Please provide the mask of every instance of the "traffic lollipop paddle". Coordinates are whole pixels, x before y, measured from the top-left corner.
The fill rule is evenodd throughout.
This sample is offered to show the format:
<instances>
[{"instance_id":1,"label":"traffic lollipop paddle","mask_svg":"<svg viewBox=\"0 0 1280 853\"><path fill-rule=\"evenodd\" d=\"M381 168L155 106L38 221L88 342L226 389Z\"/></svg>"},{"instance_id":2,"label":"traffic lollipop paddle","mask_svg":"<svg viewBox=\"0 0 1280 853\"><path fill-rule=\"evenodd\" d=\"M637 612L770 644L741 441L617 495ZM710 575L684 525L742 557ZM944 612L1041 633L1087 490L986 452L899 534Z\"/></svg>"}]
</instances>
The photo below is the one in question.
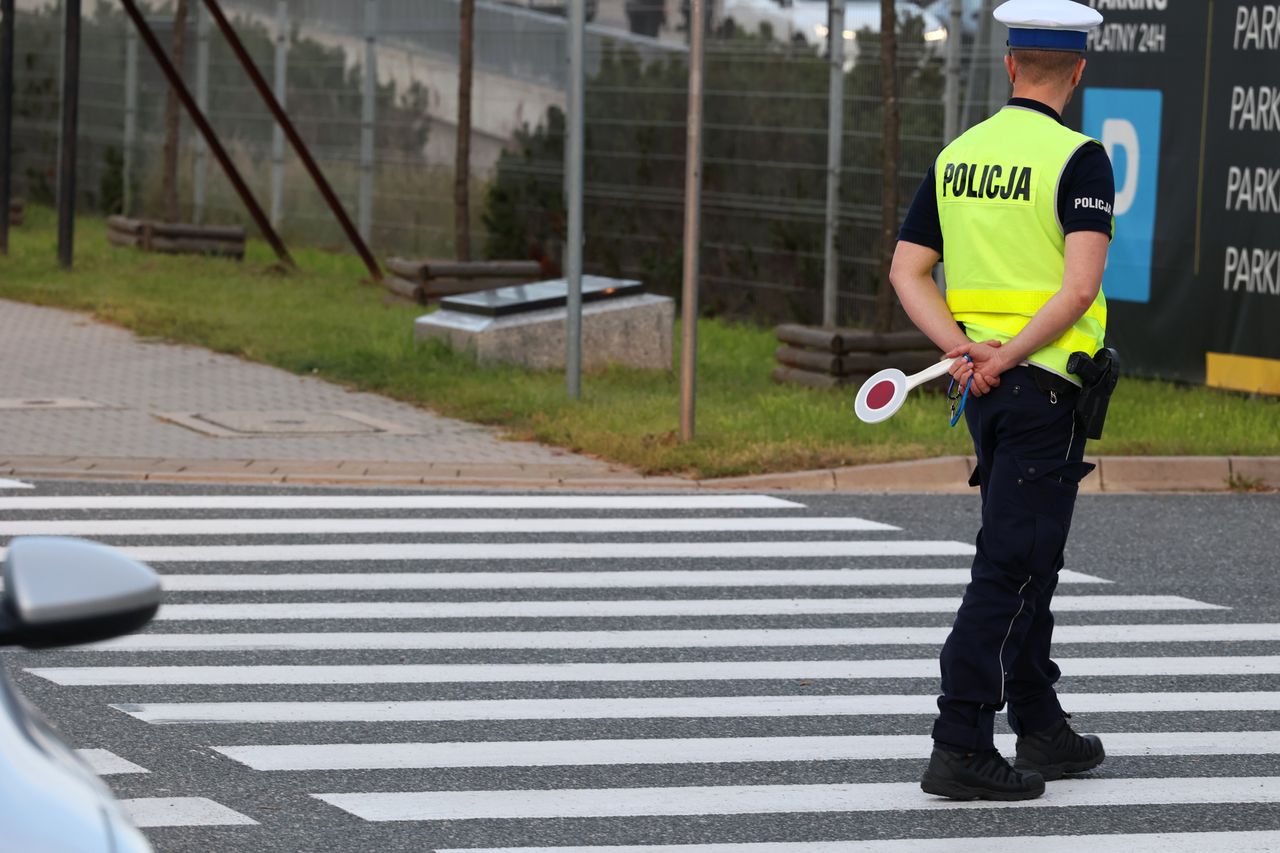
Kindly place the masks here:
<instances>
[{"instance_id":1,"label":"traffic lollipop paddle","mask_svg":"<svg viewBox=\"0 0 1280 853\"><path fill-rule=\"evenodd\" d=\"M919 385L947 374L957 359L946 359L910 376L895 368L885 369L874 374L861 386L855 399L854 410L860 420L869 424L880 423L893 415L902 407L909 391Z\"/></svg>"}]
</instances>

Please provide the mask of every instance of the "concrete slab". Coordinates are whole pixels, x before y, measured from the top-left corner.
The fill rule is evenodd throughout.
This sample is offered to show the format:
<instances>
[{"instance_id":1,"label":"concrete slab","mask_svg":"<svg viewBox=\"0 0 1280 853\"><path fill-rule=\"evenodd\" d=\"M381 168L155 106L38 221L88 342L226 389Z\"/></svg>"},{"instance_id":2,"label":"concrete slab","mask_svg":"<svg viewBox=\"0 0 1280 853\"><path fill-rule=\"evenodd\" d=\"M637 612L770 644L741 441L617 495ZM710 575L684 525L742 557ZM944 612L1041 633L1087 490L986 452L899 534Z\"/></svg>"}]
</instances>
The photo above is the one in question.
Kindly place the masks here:
<instances>
[{"instance_id":1,"label":"concrete slab","mask_svg":"<svg viewBox=\"0 0 1280 853\"><path fill-rule=\"evenodd\" d=\"M415 340L440 339L456 351L473 353L480 363L506 363L523 365L532 369L553 369L565 367L567 309L561 307L498 317L491 317L446 310L422 316L415 323ZM589 303L582 307L582 356L584 369L597 370L614 364L638 368L670 370L673 362L674 301L668 297L644 294Z\"/></svg>"}]
</instances>

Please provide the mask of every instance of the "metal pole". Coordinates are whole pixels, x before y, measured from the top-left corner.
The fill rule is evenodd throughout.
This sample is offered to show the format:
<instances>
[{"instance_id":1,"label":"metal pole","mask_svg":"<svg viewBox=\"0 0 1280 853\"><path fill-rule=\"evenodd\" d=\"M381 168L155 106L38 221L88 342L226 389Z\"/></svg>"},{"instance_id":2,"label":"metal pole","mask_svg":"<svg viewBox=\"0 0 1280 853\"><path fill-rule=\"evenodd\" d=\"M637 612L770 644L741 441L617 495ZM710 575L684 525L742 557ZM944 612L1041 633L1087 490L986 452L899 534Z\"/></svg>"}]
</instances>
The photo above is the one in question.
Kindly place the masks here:
<instances>
[{"instance_id":1,"label":"metal pole","mask_svg":"<svg viewBox=\"0 0 1280 853\"><path fill-rule=\"evenodd\" d=\"M1000 109L1009 97L1010 86L1006 70L1001 60L1007 49L1007 44L1003 26L989 26L986 47L986 57L989 62L987 101L984 114L989 115ZM995 0L989 0L988 5L994 5Z\"/></svg>"},{"instance_id":2,"label":"metal pole","mask_svg":"<svg viewBox=\"0 0 1280 853\"><path fill-rule=\"evenodd\" d=\"M277 0L276 29L274 55L274 95L282 107L286 104L288 36L288 7L287 0ZM273 128L272 143L272 162L270 183L271 189L271 220L273 225L279 229L283 216L284 166L285 142L283 129L277 122Z\"/></svg>"},{"instance_id":3,"label":"metal pole","mask_svg":"<svg viewBox=\"0 0 1280 853\"><path fill-rule=\"evenodd\" d=\"M684 242L683 253L681 377L680 398L680 432L682 441L691 441L695 435L697 335L702 147L704 23L704 0L690 0L689 78L686 159Z\"/></svg>"},{"instance_id":4,"label":"metal pole","mask_svg":"<svg viewBox=\"0 0 1280 853\"><path fill-rule=\"evenodd\" d=\"M945 60L944 119L944 145L949 144L957 138L960 133L962 108L960 103L961 85L960 63L963 34L963 0L950 0L949 12L948 37ZM933 272L934 281L941 290L945 291L947 285L945 263L935 265Z\"/></svg>"},{"instance_id":5,"label":"metal pole","mask_svg":"<svg viewBox=\"0 0 1280 853\"><path fill-rule=\"evenodd\" d=\"M15 4L14 0L0 0L0 57L0 255L7 255L9 248L9 229L12 192L11 176L12 168L12 107L13 103Z\"/></svg>"},{"instance_id":6,"label":"metal pole","mask_svg":"<svg viewBox=\"0 0 1280 853\"><path fill-rule=\"evenodd\" d=\"M195 8L197 25L196 75L196 101L200 109L207 114L209 109L210 22L207 12L197 3ZM193 220L195 224L203 224L205 217L207 186L207 145L202 137L197 135L195 143L193 198Z\"/></svg>"},{"instance_id":7,"label":"metal pole","mask_svg":"<svg viewBox=\"0 0 1280 853\"><path fill-rule=\"evenodd\" d=\"M962 36L962 0L950 0L950 17L948 29L948 39L945 62L944 119L944 143L948 144L959 135L960 119L960 59Z\"/></svg>"},{"instance_id":8,"label":"metal pole","mask_svg":"<svg viewBox=\"0 0 1280 853\"><path fill-rule=\"evenodd\" d=\"M844 103L844 30L845 0L830 0L828 47L830 61L829 78L829 109L825 251L824 265L823 326L830 328L838 325L838 289L839 267L838 250L840 185L841 181Z\"/></svg>"},{"instance_id":9,"label":"metal pole","mask_svg":"<svg viewBox=\"0 0 1280 853\"><path fill-rule=\"evenodd\" d=\"M377 12L377 0L366 0L364 18L365 40L365 55L363 84L360 159L361 178L360 182L358 208L359 231L364 240L369 241L372 233L374 188L374 160L377 72L376 56Z\"/></svg>"},{"instance_id":10,"label":"metal pole","mask_svg":"<svg viewBox=\"0 0 1280 853\"><path fill-rule=\"evenodd\" d=\"M270 245L280 261L290 267L297 266L237 169L209 123L140 11L135 0L120 0L140 36L171 86L175 89L181 102L188 112L192 120L209 145L210 149L253 219L260 232Z\"/></svg>"},{"instance_id":11,"label":"metal pole","mask_svg":"<svg viewBox=\"0 0 1280 853\"><path fill-rule=\"evenodd\" d=\"M474 68L475 0L459 0L459 31L457 113L455 141L454 207L455 257L457 261L469 261L471 257L470 213L471 141L473 116L472 99Z\"/></svg>"},{"instance_id":12,"label":"metal pole","mask_svg":"<svg viewBox=\"0 0 1280 853\"><path fill-rule=\"evenodd\" d=\"M138 54L137 34L130 28L126 33L125 72L125 108L122 146L123 150L122 179L123 190L122 212L127 216L134 210L133 194L137 135L138 100L139 91Z\"/></svg>"},{"instance_id":13,"label":"metal pole","mask_svg":"<svg viewBox=\"0 0 1280 853\"><path fill-rule=\"evenodd\" d=\"M972 46L964 100L962 124L971 123L982 120L987 116L985 96L981 90L988 82L986 78L989 73L987 63L995 58L989 50L993 28L993 5L996 0L982 0L975 39Z\"/></svg>"},{"instance_id":14,"label":"metal pole","mask_svg":"<svg viewBox=\"0 0 1280 853\"><path fill-rule=\"evenodd\" d=\"M566 277L568 288L566 338L566 380L569 398L578 399L581 393L582 330L583 198L585 0L573 0L570 4L569 33L568 113L566 123L567 143L565 148L568 219L566 250Z\"/></svg>"},{"instance_id":15,"label":"metal pole","mask_svg":"<svg viewBox=\"0 0 1280 853\"><path fill-rule=\"evenodd\" d=\"M270 109L276 121L280 125L313 182L338 222L344 233L375 281L382 279L382 273L380 267L348 216L343 206L280 103L274 98L269 87L228 20L216 0L205 0L205 4L214 21L261 97ZM130 3L135 0L121 0Z\"/></svg>"},{"instance_id":16,"label":"metal pole","mask_svg":"<svg viewBox=\"0 0 1280 853\"><path fill-rule=\"evenodd\" d=\"M63 76L58 193L58 259L62 267L69 269L73 263L78 119L81 16L81 0L65 0L65 35L63 55Z\"/></svg>"}]
</instances>

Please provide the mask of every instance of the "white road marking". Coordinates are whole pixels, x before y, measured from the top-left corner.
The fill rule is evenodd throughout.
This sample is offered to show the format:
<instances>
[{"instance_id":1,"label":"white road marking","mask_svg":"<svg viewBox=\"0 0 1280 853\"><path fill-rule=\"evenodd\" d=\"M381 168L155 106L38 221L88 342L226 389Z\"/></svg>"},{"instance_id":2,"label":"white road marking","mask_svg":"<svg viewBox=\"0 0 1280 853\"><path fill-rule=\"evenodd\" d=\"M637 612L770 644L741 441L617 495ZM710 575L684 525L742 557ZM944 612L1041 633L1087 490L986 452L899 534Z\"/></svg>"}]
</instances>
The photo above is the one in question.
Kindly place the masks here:
<instances>
[{"instance_id":1,"label":"white road marking","mask_svg":"<svg viewBox=\"0 0 1280 853\"><path fill-rule=\"evenodd\" d=\"M656 697L470 700L306 702L238 702L115 704L110 706L151 725L193 724L477 721L481 720L680 719L799 717L813 716L936 715L936 696L931 695L880 695ZM1104 713L1280 711L1280 692L1220 692L1158 693L1064 694L1064 702L1072 712Z\"/></svg>"},{"instance_id":2,"label":"white road marking","mask_svg":"<svg viewBox=\"0 0 1280 853\"><path fill-rule=\"evenodd\" d=\"M140 774L149 773L150 771L121 757L106 749L78 749L77 753L98 776L122 774Z\"/></svg>"},{"instance_id":3,"label":"white road marking","mask_svg":"<svg viewBox=\"0 0 1280 853\"><path fill-rule=\"evenodd\" d=\"M0 478L0 489L33 489L34 485L18 480L12 479Z\"/></svg>"},{"instance_id":4,"label":"white road marking","mask_svg":"<svg viewBox=\"0 0 1280 853\"><path fill-rule=\"evenodd\" d=\"M938 678L938 662L931 659L829 661L717 661L621 663L356 665L48 667L26 669L31 674L64 686L85 686L188 684L310 684L579 682L854 679L895 678ZM1105 676L1241 675L1280 674L1280 656L1202 657L1147 657L1059 658L1059 663L1071 677Z\"/></svg>"},{"instance_id":5,"label":"white road marking","mask_svg":"<svg viewBox=\"0 0 1280 853\"><path fill-rule=\"evenodd\" d=\"M922 759L928 756L934 743L929 735L887 736L850 736L709 738L421 743L343 743L229 746L211 747L216 751L257 771L306 771L610 765L832 761ZM1274 755L1280 751L1280 732L1272 731L1099 733L1109 756ZM998 736L996 745L1004 755L1014 755L1015 736Z\"/></svg>"},{"instance_id":6,"label":"white road marking","mask_svg":"<svg viewBox=\"0 0 1280 853\"><path fill-rule=\"evenodd\" d=\"M162 606L154 619L161 621L185 621L401 619L598 617L851 614L896 613L955 613L960 601L955 597L906 597L898 598L765 599L681 599L436 602L317 602L176 604ZM1175 596L1096 596L1057 596L1054 601L1055 612L1217 610L1228 608Z\"/></svg>"},{"instance_id":7,"label":"white road marking","mask_svg":"<svg viewBox=\"0 0 1280 853\"><path fill-rule=\"evenodd\" d=\"M1273 853L1280 848L1280 831L1229 831L1213 832L976 837L810 842L765 842L624 846L575 846L480 848L439 848L436 853L951 853L980 850L984 853L1025 853L1028 849L1041 853L1117 853L1204 853L1208 851L1231 851L1235 853Z\"/></svg>"},{"instance_id":8,"label":"white road marking","mask_svg":"<svg viewBox=\"0 0 1280 853\"><path fill-rule=\"evenodd\" d=\"M296 495L139 495L0 498L0 511L113 510L452 510L460 509L612 510L804 509L804 504L765 495L743 494L701 495L399 495Z\"/></svg>"},{"instance_id":9,"label":"white road marking","mask_svg":"<svg viewBox=\"0 0 1280 853\"><path fill-rule=\"evenodd\" d=\"M1280 803L1280 777L1261 777L1074 779L1055 782L1048 794L1038 799L1019 802L958 801L924 796L917 782L853 784L539 790L507 790L313 794L319 799L367 821L414 821L496 819L548 819L599 817L847 812L930 811L964 809L1057 808L1146 805Z\"/></svg>"},{"instance_id":10,"label":"white road marking","mask_svg":"<svg viewBox=\"0 0 1280 853\"><path fill-rule=\"evenodd\" d=\"M276 518L88 519L32 520L0 522L0 536L44 535L93 537L114 536L299 535L416 533L453 535L487 533L524 534L579 533L808 532L817 531L898 531L898 527L855 517L643 518L310 518Z\"/></svg>"},{"instance_id":11,"label":"white road marking","mask_svg":"<svg viewBox=\"0 0 1280 853\"><path fill-rule=\"evenodd\" d=\"M257 825L257 821L207 798L195 797L175 797L171 798L152 798L124 799L119 802L133 823L140 828L191 826Z\"/></svg>"},{"instance_id":12,"label":"white road marking","mask_svg":"<svg viewBox=\"0 0 1280 853\"><path fill-rule=\"evenodd\" d=\"M148 563L280 562L334 562L478 560L662 559L785 558L918 556L972 556L975 547L962 542L901 540L797 541L674 542L549 542L509 543L345 543L309 545L124 546L118 550Z\"/></svg>"},{"instance_id":13,"label":"white road marking","mask_svg":"<svg viewBox=\"0 0 1280 853\"><path fill-rule=\"evenodd\" d=\"M161 576L164 589L171 592L242 591L462 589L558 589L688 587L859 586L901 586L964 585L970 580L970 569L821 569L817 570L668 571L534 572L465 572L233 574L173 574ZM1110 584L1104 579L1065 570L1059 574L1059 584Z\"/></svg>"},{"instance_id":14,"label":"white road marking","mask_svg":"<svg viewBox=\"0 0 1280 853\"><path fill-rule=\"evenodd\" d=\"M628 631L315 632L277 633L148 633L125 636L77 648L81 651L251 651L381 649L592 649L773 647L911 645L941 646L951 629L947 627L864 627L854 628L637 630ZM1188 624L1056 626L1054 636L1055 645L1082 644L1280 641L1280 623L1242 624Z\"/></svg>"}]
</instances>

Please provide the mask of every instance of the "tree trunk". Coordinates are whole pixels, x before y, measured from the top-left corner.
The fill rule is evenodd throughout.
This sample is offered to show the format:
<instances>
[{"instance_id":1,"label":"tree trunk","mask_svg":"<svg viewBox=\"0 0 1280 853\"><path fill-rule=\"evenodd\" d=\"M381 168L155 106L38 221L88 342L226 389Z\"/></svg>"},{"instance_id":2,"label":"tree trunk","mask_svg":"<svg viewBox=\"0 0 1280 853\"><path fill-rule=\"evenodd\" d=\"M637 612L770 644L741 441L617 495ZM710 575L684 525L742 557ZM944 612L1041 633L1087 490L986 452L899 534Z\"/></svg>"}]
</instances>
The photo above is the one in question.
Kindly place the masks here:
<instances>
[{"instance_id":1,"label":"tree trunk","mask_svg":"<svg viewBox=\"0 0 1280 853\"><path fill-rule=\"evenodd\" d=\"M178 183L179 133L180 106L176 91L171 86L167 93L164 123L165 135L163 149L162 194L163 216L167 222L178 222L180 218ZM171 59L180 76L184 70L185 58L188 0L175 0L171 54Z\"/></svg>"},{"instance_id":2,"label":"tree trunk","mask_svg":"<svg viewBox=\"0 0 1280 853\"><path fill-rule=\"evenodd\" d=\"M878 287L876 297L875 328L878 332L889 332L892 326L894 312L889 274L899 226L899 201L898 178L900 150L900 112L897 92L896 69L897 62L896 13L894 0L881 0L881 92L883 112L882 141L882 192L880 257Z\"/></svg>"},{"instance_id":3,"label":"tree trunk","mask_svg":"<svg viewBox=\"0 0 1280 853\"><path fill-rule=\"evenodd\" d=\"M469 198L471 115L471 101L474 25L474 0L461 0L461 26L460 33L458 106L455 169L455 252L457 261L466 261L470 259Z\"/></svg>"}]
</instances>

